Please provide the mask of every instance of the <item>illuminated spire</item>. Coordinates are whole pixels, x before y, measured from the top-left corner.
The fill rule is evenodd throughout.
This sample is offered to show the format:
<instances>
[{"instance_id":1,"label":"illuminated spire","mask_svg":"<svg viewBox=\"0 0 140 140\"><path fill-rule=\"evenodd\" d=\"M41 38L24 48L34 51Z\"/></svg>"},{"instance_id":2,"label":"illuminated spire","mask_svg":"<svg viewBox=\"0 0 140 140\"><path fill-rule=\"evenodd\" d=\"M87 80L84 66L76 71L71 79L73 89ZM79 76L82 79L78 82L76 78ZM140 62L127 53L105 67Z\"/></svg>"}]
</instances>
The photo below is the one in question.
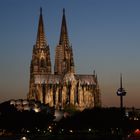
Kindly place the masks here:
<instances>
[{"instance_id":1,"label":"illuminated spire","mask_svg":"<svg viewBox=\"0 0 140 140\"><path fill-rule=\"evenodd\" d=\"M49 46L46 41L45 36L43 21L42 10L42 8L40 8L40 14L39 18L38 29L36 43L34 46L33 51L33 55L31 68L32 72L31 70L32 73L36 72L37 74L37 72L43 74L50 74L51 72L51 67L50 52Z\"/></svg>"},{"instance_id":2,"label":"illuminated spire","mask_svg":"<svg viewBox=\"0 0 140 140\"><path fill-rule=\"evenodd\" d=\"M43 22L42 9L43 8L40 8L40 12L39 21L38 27L37 38L36 43L37 47L41 48L46 45L47 45L47 43L45 39L45 35Z\"/></svg>"},{"instance_id":3,"label":"illuminated spire","mask_svg":"<svg viewBox=\"0 0 140 140\"><path fill-rule=\"evenodd\" d=\"M55 60L54 73L57 74L65 74L69 72L74 73L75 73L74 66L74 62L73 53L72 46L70 46L68 37L68 33L67 28L65 14L65 9L63 9L63 13L61 26L60 37L59 43L56 48L55 56Z\"/></svg>"},{"instance_id":4,"label":"illuminated spire","mask_svg":"<svg viewBox=\"0 0 140 140\"><path fill-rule=\"evenodd\" d=\"M63 7L63 14L61 27L61 31L60 36L59 45L63 45L61 44L68 46L69 46L68 32L67 30L66 19L65 14L65 10Z\"/></svg>"}]
</instances>

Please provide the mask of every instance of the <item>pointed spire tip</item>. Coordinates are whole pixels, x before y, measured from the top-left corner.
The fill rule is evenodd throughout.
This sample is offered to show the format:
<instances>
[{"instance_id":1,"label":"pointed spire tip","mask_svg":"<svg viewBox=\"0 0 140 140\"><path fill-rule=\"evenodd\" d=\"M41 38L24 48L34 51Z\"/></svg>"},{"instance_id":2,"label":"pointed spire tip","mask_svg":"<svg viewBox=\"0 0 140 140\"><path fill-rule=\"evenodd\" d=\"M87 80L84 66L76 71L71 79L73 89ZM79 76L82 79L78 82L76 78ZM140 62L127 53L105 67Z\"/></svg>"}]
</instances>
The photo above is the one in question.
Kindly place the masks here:
<instances>
[{"instance_id":1,"label":"pointed spire tip","mask_svg":"<svg viewBox=\"0 0 140 140\"><path fill-rule=\"evenodd\" d=\"M65 14L65 8L63 8L63 14Z\"/></svg>"},{"instance_id":2,"label":"pointed spire tip","mask_svg":"<svg viewBox=\"0 0 140 140\"><path fill-rule=\"evenodd\" d=\"M42 7L40 7L40 13L42 16Z\"/></svg>"}]
</instances>

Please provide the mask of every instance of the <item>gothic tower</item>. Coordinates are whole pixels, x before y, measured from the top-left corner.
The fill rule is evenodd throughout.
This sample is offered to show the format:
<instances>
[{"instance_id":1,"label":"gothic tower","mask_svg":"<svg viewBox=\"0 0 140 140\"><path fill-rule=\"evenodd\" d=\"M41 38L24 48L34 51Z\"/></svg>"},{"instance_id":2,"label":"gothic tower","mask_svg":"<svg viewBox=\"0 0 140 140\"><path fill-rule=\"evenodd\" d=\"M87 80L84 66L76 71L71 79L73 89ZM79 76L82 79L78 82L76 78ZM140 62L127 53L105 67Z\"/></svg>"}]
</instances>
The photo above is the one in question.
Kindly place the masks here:
<instances>
[{"instance_id":1,"label":"gothic tower","mask_svg":"<svg viewBox=\"0 0 140 140\"><path fill-rule=\"evenodd\" d=\"M64 8L63 10L63 14L61 27L60 38L59 43L56 48L55 53L55 59L54 72L55 74L59 74L74 73L75 72L74 68L74 64L73 55L72 46L70 46L68 36L68 32L66 23L65 10Z\"/></svg>"},{"instance_id":2,"label":"gothic tower","mask_svg":"<svg viewBox=\"0 0 140 140\"><path fill-rule=\"evenodd\" d=\"M50 52L49 45L48 45L46 40L45 38L45 34L43 22L42 9L41 7L40 9L40 14L39 18L38 29L36 43L33 47L32 60L31 59L30 72L30 90L29 92L30 100L33 96L33 100L34 99L36 95L33 94L35 94L34 89L35 89L34 80L35 75L40 75L51 74L51 69Z\"/></svg>"}]
</instances>

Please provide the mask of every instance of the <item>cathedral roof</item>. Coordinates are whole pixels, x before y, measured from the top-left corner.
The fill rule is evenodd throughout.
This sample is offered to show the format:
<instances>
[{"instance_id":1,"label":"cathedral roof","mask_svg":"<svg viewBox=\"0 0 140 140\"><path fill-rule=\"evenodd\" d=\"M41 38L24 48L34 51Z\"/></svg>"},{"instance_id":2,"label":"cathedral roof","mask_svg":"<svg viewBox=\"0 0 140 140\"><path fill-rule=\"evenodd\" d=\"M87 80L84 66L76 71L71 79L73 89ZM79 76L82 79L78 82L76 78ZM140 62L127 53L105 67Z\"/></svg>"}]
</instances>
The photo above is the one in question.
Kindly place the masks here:
<instances>
[{"instance_id":1,"label":"cathedral roof","mask_svg":"<svg viewBox=\"0 0 140 140\"><path fill-rule=\"evenodd\" d=\"M79 74L75 75L76 79L79 80L80 83L83 84L92 85L96 85L96 82L94 77L93 76L95 75L77 75Z\"/></svg>"},{"instance_id":2,"label":"cathedral roof","mask_svg":"<svg viewBox=\"0 0 140 140\"><path fill-rule=\"evenodd\" d=\"M62 75L61 77L61 75L57 75L50 74L46 75L35 75L35 84L44 84L42 83L51 84L57 84L61 82Z\"/></svg>"},{"instance_id":3,"label":"cathedral roof","mask_svg":"<svg viewBox=\"0 0 140 140\"><path fill-rule=\"evenodd\" d=\"M47 74L49 75L35 75L34 79L35 77L35 84L44 84L42 83L49 84L58 84L65 81L66 80L71 79L71 76L69 79L67 76L67 79L64 75L64 77L61 75ZM80 82L80 84L95 85L96 85L96 82L94 77L92 76L94 75L74 75L75 79L76 80Z\"/></svg>"}]
</instances>

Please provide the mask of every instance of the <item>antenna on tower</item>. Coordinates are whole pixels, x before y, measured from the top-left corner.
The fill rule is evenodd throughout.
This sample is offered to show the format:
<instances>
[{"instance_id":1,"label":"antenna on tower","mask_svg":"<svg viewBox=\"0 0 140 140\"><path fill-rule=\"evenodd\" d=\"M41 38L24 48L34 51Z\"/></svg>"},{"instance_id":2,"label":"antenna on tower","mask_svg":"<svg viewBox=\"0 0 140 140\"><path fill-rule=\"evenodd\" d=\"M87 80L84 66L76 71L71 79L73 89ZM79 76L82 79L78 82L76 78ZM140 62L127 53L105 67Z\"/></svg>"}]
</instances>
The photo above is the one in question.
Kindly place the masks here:
<instances>
[{"instance_id":1,"label":"antenna on tower","mask_svg":"<svg viewBox=\"0 0 140 140\"><path fill-rule=\"evenodd\" d=\"M120 74L120 87L122 90L122 74Z\"/></svg>"}]
</instances>

